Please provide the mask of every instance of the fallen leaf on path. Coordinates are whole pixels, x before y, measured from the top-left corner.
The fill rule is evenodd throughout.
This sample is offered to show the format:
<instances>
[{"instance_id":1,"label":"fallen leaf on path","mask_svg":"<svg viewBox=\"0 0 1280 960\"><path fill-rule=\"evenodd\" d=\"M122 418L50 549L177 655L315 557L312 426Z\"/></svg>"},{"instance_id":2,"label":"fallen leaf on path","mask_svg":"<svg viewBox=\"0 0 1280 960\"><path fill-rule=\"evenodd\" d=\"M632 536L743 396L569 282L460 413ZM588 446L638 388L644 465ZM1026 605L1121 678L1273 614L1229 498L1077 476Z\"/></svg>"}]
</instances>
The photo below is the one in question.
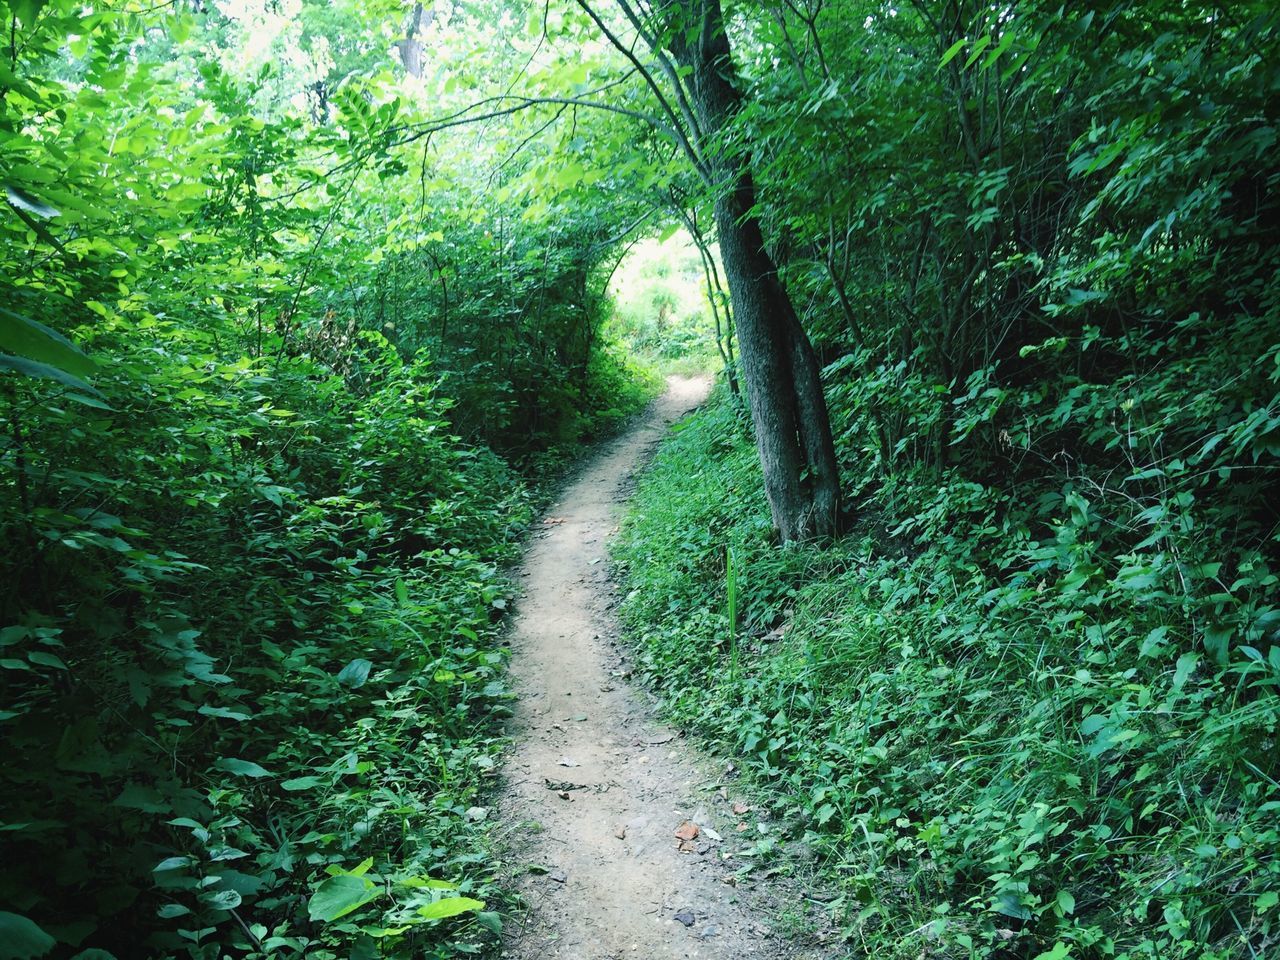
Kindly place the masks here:
<instances>
[{"instance_id":1,"label":"fallen leaf on path","mask_svg":"<svg viewBox=\"0 0 1280 960\"><path fill-rule=\"evenodd\" d=\"M567 781L555 780L544 776L544 781L547 789L555 791L567 791L587 789L589 785L585 784L580 784Z\"/></svg>"},{"instance_id":2,"label":"fallen leaf on path","mask_svg":"<svg viewBox=\"0 0 1280 960\"><path fill-rule=\"evenodd\" d=\"M626 839L627 828L625 824L616 827L613 834L619 839Z\"/></svg>"},{"instance_id":3,"label":"fallen leaf on path","mask_svg":"<svg viewBox=\"0 0 1280 960\"><path fill-rule=\"evenodd\" d=\"M649 745L661 745L669 742L674 739L674 734L665 734L649 738L646 742Z\"/></svg>"},{"instance_id":4,"label":"fallen leaf on path","mask_svg":"<svg viewBox=\"0 0 1280 960\"><path fill-rule=\"evenodd\" d=\"M562 869L558 868L547 873L548 880L563 884L567 882L567 873Z\"/></svg>"},{"instance_id":5,"label":"fallen leaf on path","mask_svg":"<svg viewBox=\"0 0 1280 960\"><path fill-rule=\"evenodd\" d=\"M686 927L692 927L696 919L692 913L687 911L683 911L674 915L674 919L682 924Z\"/></svg>"},{"instance_id":6,"label":"fallen leaf on path","mask_svg":"<svg viewBox=\"0 0 1280 960\"><path fill-rule=\"evenodd\" d=\"M548 526L562 524L566 521L564 517L549 517L542 520L542 524Z\"/></svg>"},{"instance_id":7,"label":"fallen leaf on path","mask_svg":"<svg viewBox=\"0 0 1280 960\"><path fill-rule=\"evenodd\" d=\"M745 803L741 802L735 802L732 806L733 813L740 816L750 812L751 807Z\"/></svg>"},{"instance_id":8,"label":"fallen leaf on path","mask_svg":"<svg viewBox=\"0 0 1280 960\"><path fill-rule=\"evenodd\" d=\"M697 838L700 833L699 827L691 821L684 821L675 831L675 837L682 841L691 841Z\"/></svg>"},{"instance_id":9,"label":"fallen leaf on path","mask_svg":"<svg viewBox=\"0 0 1280 960\"><path fill-rule=\"evenodd\" d=\"M566 756L559 759L558 764L564 767L571 768L580 767L579 763Z\"/></svg>"},{"instance_id":10,"label":"fallen leaf on path","mask_svg":"<svg viewBox=\"0 0 1280 960\"><path fill-rule=\"evenodd\" d=\"M739 822L736 827L738 833L745 832L749 830L749 825L745 822Z\"/></svg>"},{"instance_id":11,"label":"fallen leaf on path","mask_svg":"<svg viewBox=\"0 0 1280 960\"><path fill-rule=\"evenodd\" d=\"M723 840L723 837L715 830L708 826L705 826L701 829L703 833L708 839L719 842Z\"/></svg>"}]
</instances>

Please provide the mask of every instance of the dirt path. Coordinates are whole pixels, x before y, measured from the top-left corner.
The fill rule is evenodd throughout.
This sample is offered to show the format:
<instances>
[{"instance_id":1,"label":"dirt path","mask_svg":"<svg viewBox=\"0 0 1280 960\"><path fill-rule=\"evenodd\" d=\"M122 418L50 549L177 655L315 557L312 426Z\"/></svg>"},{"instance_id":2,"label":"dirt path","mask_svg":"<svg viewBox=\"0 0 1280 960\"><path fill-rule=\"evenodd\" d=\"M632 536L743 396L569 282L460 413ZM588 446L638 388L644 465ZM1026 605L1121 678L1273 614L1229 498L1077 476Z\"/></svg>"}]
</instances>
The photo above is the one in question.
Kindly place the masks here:
<instances>
[{"instance_id":1,"label":"dirt path","mask_svg":"<svg viewBox=\"0 0 1280 960\"><path fill-rule=\"evenodd\" d=\"M615 594L607 575L606 542L615 531L631 478L673 421L705 398L709 383L700 379L669 378L667 392L630 431L602 450L550 511L542 533L527 554L520 576L524 594L513 628L510 674L519 695L512 732L516 746L507 766L501 817L512 828L510 857L530 913L509 923L504 956L526 960L593 960L692 958L735 960L794 956L737 889L724 881L741 863L725 856L736 837L730 799L708 779L707 766L690 756L692 748L652 722L649 702L627 683L622 654L612 643L617 628L610 610ZM698 837L682 844L675 831L688 821L698 825Z\"/></svg>"}]
</instances>

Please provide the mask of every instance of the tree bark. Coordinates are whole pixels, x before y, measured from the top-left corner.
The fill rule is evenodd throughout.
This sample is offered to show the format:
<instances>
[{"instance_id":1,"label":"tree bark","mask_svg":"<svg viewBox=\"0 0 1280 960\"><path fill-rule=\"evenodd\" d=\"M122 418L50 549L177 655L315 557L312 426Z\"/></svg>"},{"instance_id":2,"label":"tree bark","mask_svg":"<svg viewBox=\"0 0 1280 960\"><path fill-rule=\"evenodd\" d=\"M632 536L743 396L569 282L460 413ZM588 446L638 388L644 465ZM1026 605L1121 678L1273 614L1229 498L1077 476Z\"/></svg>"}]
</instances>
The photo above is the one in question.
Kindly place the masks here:
<instances>
[{"instance_id":1,"label":"tree bark","mask_svg":"<svg viewBox=\"0 0 1280 960\"><path fill-rule=\"evenodd\" d=\"M681 66L691 70L691 98L703 136L698 145L710 174L716 195L714 213L734 314L745 385L773 521L782 542L833 538L839 532L840 490L832 432L816 356L764 242L748 154L725 146L724 136L742 104L719 0L683 0L673 12L683 20L672 32L672 53ZM699 25L695 41L688 43L686 27L695 16Z\"/></svg>"}]
</instances>

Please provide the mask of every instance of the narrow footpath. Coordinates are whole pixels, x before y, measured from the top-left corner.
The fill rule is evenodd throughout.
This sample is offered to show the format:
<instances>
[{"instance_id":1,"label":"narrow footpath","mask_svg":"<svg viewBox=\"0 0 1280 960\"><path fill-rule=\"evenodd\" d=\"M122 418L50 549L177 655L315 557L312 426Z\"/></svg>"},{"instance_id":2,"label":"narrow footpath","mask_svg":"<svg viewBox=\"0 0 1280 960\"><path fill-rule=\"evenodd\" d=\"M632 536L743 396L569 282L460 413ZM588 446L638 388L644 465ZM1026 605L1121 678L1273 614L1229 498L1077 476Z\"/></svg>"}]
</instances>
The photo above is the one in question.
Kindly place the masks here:
<instances>
[{"instance_id":1,"label":"narrow footpath","mask_svg":"<svg viewBox=\"0 0 1280 960\"><path fill-rule=\"evenodd\" d=\"M654 722L650 700L628 683L630 671L612 612L618 590L608 577L606 552L635 473L675 420L706 398L709 381L672 377L665 395L624 435L601 450L548 513L519 573L523 594L513 627L510 675L518 695L501 814L510 831L508 857L529 912L508 922L504 956L521 960L602 960L688 958L735 960L812 956L791 947L774 931L756 896L734 886L734 872L743 865L730 852L742 839L736 832L735 799L688 744Z\"/></svg>"}]
</instances>

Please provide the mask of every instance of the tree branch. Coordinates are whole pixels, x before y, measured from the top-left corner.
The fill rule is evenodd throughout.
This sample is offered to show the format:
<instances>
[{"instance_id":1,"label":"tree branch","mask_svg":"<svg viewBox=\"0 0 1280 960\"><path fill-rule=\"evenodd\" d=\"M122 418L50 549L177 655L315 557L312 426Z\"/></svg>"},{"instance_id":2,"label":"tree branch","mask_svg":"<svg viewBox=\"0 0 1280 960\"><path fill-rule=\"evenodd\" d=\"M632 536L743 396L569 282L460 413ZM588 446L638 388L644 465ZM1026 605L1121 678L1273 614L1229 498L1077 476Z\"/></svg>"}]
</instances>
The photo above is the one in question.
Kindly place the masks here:
<instances>
[{"instance_id":1,"label":"tree branch","mask_svg":"<svg viewBox=\"0 0 1280 960\"><path fill-rule=\"evenodd\" d=\"M683 84L675 67L666 55L656 37L647 32L640 17L627 0L615 0L650 49L673 88L679 108L695 139L700 142L702 138L702 130L697 118L688 101Z\"/></svg>"},{"instance_id":2,"label":"tree branch","mask_svg":"<svg viewBox=\"0 0 1280 960\"><path fill-rule=\"evenodd\" d=\"M680 118L663 93L653 76L629 47L614 34L585 0L576 0L577 3L602 32L608 41L632 63L656 97L660 106L670 121L672 130L676 135L677 141L699 175L705 182L710 182L711 178L709 170L681 126Z\"/></svg>"}]
</instances>

